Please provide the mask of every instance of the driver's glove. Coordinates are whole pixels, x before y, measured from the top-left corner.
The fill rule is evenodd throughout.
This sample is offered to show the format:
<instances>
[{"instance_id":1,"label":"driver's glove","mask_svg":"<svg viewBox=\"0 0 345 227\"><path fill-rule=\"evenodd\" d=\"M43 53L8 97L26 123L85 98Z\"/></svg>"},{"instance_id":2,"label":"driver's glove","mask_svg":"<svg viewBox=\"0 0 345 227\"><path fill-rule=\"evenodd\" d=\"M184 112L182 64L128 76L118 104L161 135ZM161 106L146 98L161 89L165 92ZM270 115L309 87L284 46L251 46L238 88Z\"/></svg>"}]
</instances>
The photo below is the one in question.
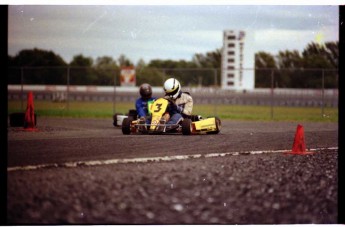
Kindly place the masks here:
<instances>
[{"instance_id":1,"label":"driver's glove","mask_svg":"<svg viewBox=\"0 0 345 227\"><path fill-rule=\"evenodd\" d=\"M183 111L183 107L179 106L175 104L172 104L172 109L179 113L182 113Z\"/></svg>"}]
</instances>

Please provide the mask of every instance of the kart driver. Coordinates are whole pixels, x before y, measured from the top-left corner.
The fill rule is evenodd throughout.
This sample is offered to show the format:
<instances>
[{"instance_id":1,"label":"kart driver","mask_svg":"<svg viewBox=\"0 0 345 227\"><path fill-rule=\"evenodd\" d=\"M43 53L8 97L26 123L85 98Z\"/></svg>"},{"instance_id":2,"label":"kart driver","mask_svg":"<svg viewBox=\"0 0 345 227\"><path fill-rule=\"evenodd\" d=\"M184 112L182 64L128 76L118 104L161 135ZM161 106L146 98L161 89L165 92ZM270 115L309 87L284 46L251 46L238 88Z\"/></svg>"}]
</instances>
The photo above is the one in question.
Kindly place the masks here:
<instances>
[{"instance_id":1,"label":"kart driver","mask_svg":"<svg viewBox=\"0 0 345 227\"><path fill-rule=\"evenodd\" d=\"M170 116L170 118L167 122L167 124L177 124L185 118L191 116L193 107L193 100L191 96L188 92L182 92L181 90L181 86L179 82L179 81L174 78L170 78L165 81L164 86L165 96L164 98L168 99L170 102L170 107L168 111Z\"/></svg>"},{"instance_id":2,"label":"kart driver","mask_svg":"<svg viewBox=\"0 0 345 227\"><path fill-rule=\"evenodd\" d=\"M149 105L151 105L156 98L154 97L152 97L152 89L151 85L147 83L144 83L140 86L139 91L141 97L136 100L135 106L140 120L147 121L149 117Z\"/></svg>"}]
</instances>

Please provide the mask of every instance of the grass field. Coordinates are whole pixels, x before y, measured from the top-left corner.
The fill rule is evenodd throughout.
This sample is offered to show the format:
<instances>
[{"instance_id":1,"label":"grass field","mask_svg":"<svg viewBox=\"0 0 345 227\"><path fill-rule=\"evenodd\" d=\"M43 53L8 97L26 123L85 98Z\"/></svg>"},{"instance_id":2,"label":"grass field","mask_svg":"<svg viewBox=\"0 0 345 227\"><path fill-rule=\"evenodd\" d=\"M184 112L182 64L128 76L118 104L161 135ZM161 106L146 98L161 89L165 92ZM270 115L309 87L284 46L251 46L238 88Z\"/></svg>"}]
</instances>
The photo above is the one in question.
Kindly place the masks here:
<instances>
[{"instance_id":1,"label":"grass field","mask_svg":"<svg viewBox=\"0 0 345 227\"><path fill-rule=\"evenodd\" d=\"M262 121L299 121L322 122L338 122L338 108L324 108L323 115L321 107L273 107L273 112L270 106L249 106L227 105L194 105L193 113L204 117L211 116L217 116L223 119L241 120ZM37 100L34 104L35 113L39 116L70 117L85 118L112 118L113 113L128 113L128 109L134 109L134 103L116 103L115 105L111 102L76 102L64 103L44 101ZM21 101L8 101L8 114L15 112L25 112L26 107L26 103L23 104L23 110Z\"/></svg>"}]
</instances>

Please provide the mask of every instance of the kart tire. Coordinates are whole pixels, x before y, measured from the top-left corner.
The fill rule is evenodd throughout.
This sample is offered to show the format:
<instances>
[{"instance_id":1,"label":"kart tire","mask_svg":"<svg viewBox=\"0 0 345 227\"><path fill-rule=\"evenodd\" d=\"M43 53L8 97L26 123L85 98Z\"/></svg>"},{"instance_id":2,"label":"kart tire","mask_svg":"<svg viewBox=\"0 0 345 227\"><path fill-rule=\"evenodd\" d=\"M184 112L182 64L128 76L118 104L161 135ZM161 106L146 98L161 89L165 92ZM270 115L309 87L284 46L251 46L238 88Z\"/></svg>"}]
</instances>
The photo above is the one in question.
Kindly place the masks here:
<instances>
[{"instance_id":1,"label":"kart tire","mask_svg":"<svg viewBox=\"0 0 345 227\"><path fill-rule=\"evenodd\" d=\"M130 134L131 132L131 126L130 128L131 124L131 119L129 118L124 118L122 124L122 133L126 135Z\"/></svg>"},{"instance_id":2,"label":"kart tire","mask_svg":"<svg viewBox=\"0 0 345 227\"><path fill-rule=\"evenodd\" d=\"M12 113L9 115L10 121L10 126L13 127L25 127L27 126L25 122L25 113L18 112L16 113ZM37 124L37 116L38 115L34 114L35 127Z\"/></svg>"},{"instance_id":3,"label":"kart tire","mask_svg":"<svg viewBox=\"0 0 345 227\"><path fill-rule=\"evenodd\" d=\"M123 115L120 113L115 113L113 116L113 123L114 127L120 126L117 124L117 116L119 115Z\"/></svg>"},{"instance_id":4,"label":"kart tire","mask_svg":"<svg viewBox=\"0 0 345 227\"><path fill-rule=\"evenodd\" d=\"M190 135L192 132L192 120L187 118L183 120L182 123L182 131L183 135Z\"/></svg>"},{"instance_id":5,"label":"kart tire","mask_svg":"<svg viewBox=\"0 0 345 227\"><path fill-rule=\"evenodd\" d=\"M135 109L130 109L128 115L130 117L132 117L132 119L137 120L138 113L137 112Z\"/></svg>"},{"instance_id":6,"label":"kart tire","mask_svg":"<svg viewBox=\"0 0 345 227\"><path fill-rule=\"evenodd\" d=\"M218 134L220 132L221 126L221 122L220 118L216 117L215 116L216 127L216 131L207 132L207 134Z\"/></svg>"}]
</instances>

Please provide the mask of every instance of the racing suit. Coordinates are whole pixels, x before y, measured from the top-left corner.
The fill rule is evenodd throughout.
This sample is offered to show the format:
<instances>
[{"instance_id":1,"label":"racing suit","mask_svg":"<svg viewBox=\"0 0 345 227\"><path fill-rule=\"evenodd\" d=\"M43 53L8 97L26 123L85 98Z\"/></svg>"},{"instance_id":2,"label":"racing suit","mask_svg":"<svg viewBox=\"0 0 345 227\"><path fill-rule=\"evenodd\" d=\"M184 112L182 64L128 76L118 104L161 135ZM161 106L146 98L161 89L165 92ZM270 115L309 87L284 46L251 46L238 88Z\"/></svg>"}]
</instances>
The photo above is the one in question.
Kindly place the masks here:
<instances>
[{"instance_id":1,"label":"racing suit","mask_svg":"<svg viewBox=\"0 0 345 227\"><path fill-rule=\"evenodd\" d=\"M154 103L153 102L156 98L153 97L148 99L145 99L141 97L137 99L135 105L139 118L144 117L146 118L149 117L148 106L150 103Z\"/></svg>"},{"instance_id":2,"label":"racing suit","mask_svg":"<svg viewBox=\"0 0 345 227\"><path fill-rule=\"evenodd\" d=\"M176 124L182 120L186 117L191 115L192 114L193 104L193 100L191 96L188 92L182 92L180 96L175 100L172 99L168 96L164 97L168 99L174 104L172 105L170 105L170 107L168 111L171 117L167 123L168 124Z\"/></svg>"}]
</instances>

